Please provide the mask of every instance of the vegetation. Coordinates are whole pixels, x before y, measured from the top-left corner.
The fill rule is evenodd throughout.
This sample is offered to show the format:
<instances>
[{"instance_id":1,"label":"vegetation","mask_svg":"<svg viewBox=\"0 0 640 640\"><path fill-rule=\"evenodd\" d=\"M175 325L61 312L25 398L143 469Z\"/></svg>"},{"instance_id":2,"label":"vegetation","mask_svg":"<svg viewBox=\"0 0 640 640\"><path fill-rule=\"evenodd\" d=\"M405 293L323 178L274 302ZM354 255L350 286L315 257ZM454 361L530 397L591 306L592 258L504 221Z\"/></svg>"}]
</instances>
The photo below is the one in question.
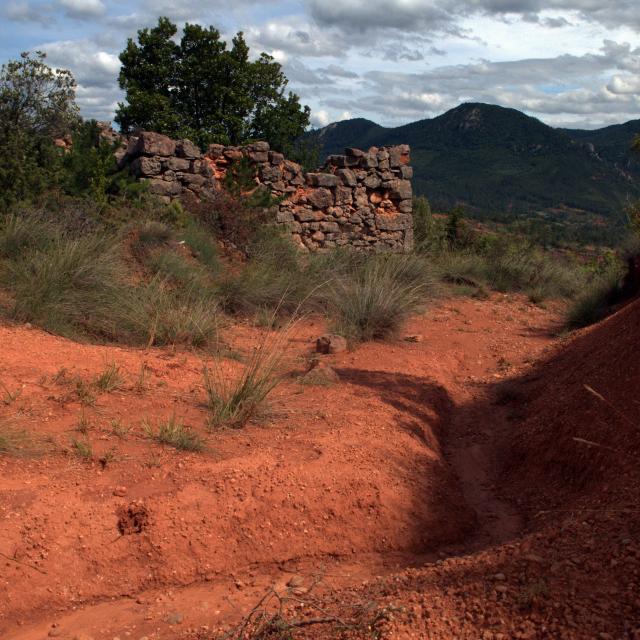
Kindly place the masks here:
<instances>
[{"instance_id":1,"label":"vegetation","mask_svg":"<svg viewBox=\"0 0 640 640\"><path fill-rule=\"evenodd\" d=\"M583 131L555 129L518 111L492 105L472 103L461 105L436 118L423 120L395 128L385 128L365 119L346 120L307 135L309 140L321 144L321 157L342 152L345 147L367 148L410 142L414 175L413 184L416 195L427 195L436 211L449 211L460 203L464 203L470 215L480 220L495 219L502 224L526 225L524 231L554 245L596 242L605 246L618 242L625 232L624 208L627 196L640 198L640 156L634 157L629 148L631 139L640 132L640 120L595 131ZM620 172L619 166L636 179L632 183ZM593 153L589 145L595 145L598 154Z\"/></svg>"},{"instance_id":2,"label":"vegetation","mask_svg":"<svg viewBox=\"0 0 640 640\"><path fill-rule=\"evenodd\" d=\"M174 415L167 419L158 423L156 430L149 424L145 424L145 429L149 437L162 444L168 445L180 450L200 452L204 450L205 446L203 439L195 432L181 422Z\"/></svg>"},{"instance_id":3,"label":"vegetation","mask_svg":"<svg viewBox=\"0 0 640 640\"><path fill-rule=\"evenodd\" d=\"M239 144L252 139L268 140L275 149L288 151L309 124L310 108L301 106L297 94L285 93L287 82L280 65L270 56L263 53L255 60L250 59L249 50L242 33L236 34L229 49L216 28L186 23L179 44L174 40L178 28L167 18L161 16L156 27L138 31L137 43L130 39L120 57L122 64L119 78L120 86L126 93L126 102L119 105L116 120L126 132L138 127L163 133L173 137L186 137L204 146L212 142Z\"/></svg>"},{"instance_id":4,"label":"vegetation","mask_svg":"<svg viewBox=\"0 0 640 640\"><path fill-rule=\"evenodd\" d=\"M45 54L40 52L22 54L19 60L12 60L0 68L0 161L0 206L4 207L43 191L54 173L58 158L53 139L69 135L79 121L79 111L75 101L75 82L69 71L54 70L44 63Z\"/></svg>"},{"instance_id":5,"label":"vegetation","mask_svg":"<svg viewBox=\"0 0 640 640\"><path fill-rule=\"evenodd\" d=\"M225 426L235 428L242 427L262 410L268 397L282 379L281 368L286 352L293 323L289 323L285 329L272 336L266 334L260 343L253 351L240 376L233 380L217 361L211 367L205 366L203 373L204 384L210 416L210 426L215 427Z\"/></svg>"},{"instance_id":6,"label":"vegetation","mask_svg":"<svg viewBox=\"0 0 640 640\"><path fill-rule=\"evenodd\" d=\"M329 284L327 304L328 312L333 331L355 341L383 340L395 336L407 318L420 309L434 292L435 285L428 262L416 256L405 256L377 254L370 258L355 261L347 271Z\"/></svg>"}]
</instances>

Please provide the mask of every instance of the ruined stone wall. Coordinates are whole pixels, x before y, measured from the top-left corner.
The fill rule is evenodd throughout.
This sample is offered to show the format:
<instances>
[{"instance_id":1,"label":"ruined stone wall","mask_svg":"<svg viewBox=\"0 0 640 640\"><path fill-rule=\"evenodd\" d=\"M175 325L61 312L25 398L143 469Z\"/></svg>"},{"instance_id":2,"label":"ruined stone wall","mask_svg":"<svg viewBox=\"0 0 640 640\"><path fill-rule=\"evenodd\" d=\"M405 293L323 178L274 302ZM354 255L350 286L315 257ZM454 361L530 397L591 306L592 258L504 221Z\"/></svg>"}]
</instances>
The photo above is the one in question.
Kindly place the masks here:
<instances>
[{"instance_id":1,"label":"ruined stone wall","mask_svg":"<svg viewBox=\"0 0 640 640\"><path fill-rule=\"evenodd\" d=\"M120 167L128 166L140 178L148 181L151 192L167 200L188 196L203 199L214 198L217 191L223 188L223 180L234 165L245 159L255 174L256 187L268 188L274 196L282 199L277 207L276 222L286 228L299 248L313 251L348 245L361 250L389 250L397 252L410 251L413 245L412 224L412 170L409 164L409 147L405 145L368 150L346 149L345 154L330 156L323 167L316 172L305 174L299 164L288 160L281 154L270 150L268 143L260 142L242 147L211 145L205 155L189 140L173 140L157 133L143 132L130 139L118 154Z\"/></svg>"}]
</instances>

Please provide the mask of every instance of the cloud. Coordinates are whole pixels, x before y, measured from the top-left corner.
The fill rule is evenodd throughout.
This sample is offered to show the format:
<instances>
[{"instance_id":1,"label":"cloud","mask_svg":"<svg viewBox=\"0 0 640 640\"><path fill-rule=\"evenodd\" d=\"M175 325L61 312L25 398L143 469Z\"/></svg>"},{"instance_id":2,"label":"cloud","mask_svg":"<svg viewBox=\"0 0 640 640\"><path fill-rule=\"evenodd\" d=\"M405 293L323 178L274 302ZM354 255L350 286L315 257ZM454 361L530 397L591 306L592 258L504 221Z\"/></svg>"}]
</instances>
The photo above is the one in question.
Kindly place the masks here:
<instances>
[{"instance_id":1,"label":"cloud","mask_svg":"<svg viewBox=\"0 0 640 640\"><path fill-rule=\"evenodd\" d=\"M19 0L9 2L4 11L4 15L11 21L21 23L37 23L44 27L52 23L51 5L46 5L34 6L28 2Z\"/></svg>"},{"instance_id":2,"label":"cloud","mask_svg":"<svg viewBox=\"0 0 640 640\"><path fill-rule=\"evenodd\" d=\"M434 115L465 101L487 102L520 109L552 122L560 116L571 114L593 115L605 119L615 114L622 118L640 114L640 79L632 72L640 62L640 47L632 49L630 45L606 41L598 53L591 53L580 56L563 55L552 58L529 59L443 66L417 73L371 71L364 76L369 94L364 103L374 103L392 119L407 120Z\"/></svg>"},{"instance_id":3,"label":"cloud","mask_svg":"<svg viewBox=\"0 0 640 640\"><path fill-rule=\"evenodd\" d=\"M58 5L65 13L69 17L82 20L91 19L102 16L106 13L106 8L102 0L58 0Z\"/></svg>"}]
</instances>

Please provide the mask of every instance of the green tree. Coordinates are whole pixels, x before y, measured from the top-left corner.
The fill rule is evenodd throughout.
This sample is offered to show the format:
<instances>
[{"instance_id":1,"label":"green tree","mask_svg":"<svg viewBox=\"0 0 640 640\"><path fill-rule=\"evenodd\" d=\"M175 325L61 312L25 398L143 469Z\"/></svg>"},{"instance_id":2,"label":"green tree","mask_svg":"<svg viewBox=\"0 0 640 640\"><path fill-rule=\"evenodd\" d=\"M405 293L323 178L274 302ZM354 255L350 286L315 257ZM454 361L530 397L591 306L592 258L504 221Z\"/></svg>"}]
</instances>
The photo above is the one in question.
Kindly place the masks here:
<instances>
[{"instance_id":1,"label":"green tree","mask_svg":"<svg viewBox=\"0 0 640 640\"><path fill-rule=\"evenodd\" d=\"M284 151L302 134L309 123L310 108L301 106L298 95L286 92L287 82L279 63L263 52L255 61L250 59L248 47L241 32L234 36L230 48L215 28L186 23L179 45L174 40L178 28L167 18L161 16L156 27L138 31L137 42L130 38L120 57L122 64L119 79L120 87L126 91L126 102L119 104L115 118L125 133L137 128L153 130L175 137L189 137L202 146L211 142L238 144L257 139L267 140L276 149Z\"/></svg>"},{"instance_id":2,"label":"green tree","mask_svg":"<svg viewBox=\"0 0 640 640\"><path fill-rule=\"evenodd\" d=\"M76 84L70 71L50 68L45 62L45 54L41 52L29 53L22 53L19 60L13 60L2 66L0 73L0 204L5 205L35 195L53 181L58 165L59 156L54 145L54 139L68 135L79 122L79 110L75 102Z\"/></svg>"}]
</instances>

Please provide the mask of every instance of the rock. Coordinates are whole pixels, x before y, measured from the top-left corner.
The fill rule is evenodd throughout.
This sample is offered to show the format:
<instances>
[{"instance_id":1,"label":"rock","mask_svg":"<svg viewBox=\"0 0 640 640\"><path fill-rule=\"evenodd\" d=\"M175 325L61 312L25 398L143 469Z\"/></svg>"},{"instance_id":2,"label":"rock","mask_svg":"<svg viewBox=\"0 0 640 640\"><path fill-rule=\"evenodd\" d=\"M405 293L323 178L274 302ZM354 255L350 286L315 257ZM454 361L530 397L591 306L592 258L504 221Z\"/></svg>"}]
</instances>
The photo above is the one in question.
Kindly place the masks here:
<instances>
[{"instance_id":1,"label":"rock","mask_svg":"<svg viewBox=\"0 0 640 640\"><path fill-rule=\"evenodd\" d=\"M423 341L423 336L419 334L412 334L404 336L404 341L414 343L418 343Z\"/></svg>"},{"instance_id":2,"label":"rock","mask_svg":"<svg viewBox=\"0 0 640 640\"><path fill-rule=\"evenodd\" d=\"M375 224L378 229L384 231L391 231L404 230L410 228L412 221L412 217L406 214L384 213L378 213L375 217Z\"/></svg>"},{"instance_id":3,"label":"rock","mask_svg":"<svg viewBox=\"0 0 640 640\"><path fill-rule=\"evenodd\" d=\"M202 155L200 148L188 139L183 139L176 142L176 152L179 157L189 159L199 159Z\"/></svg>"},{"instance_id":4,"label":"rock","mask_svg":"<svg viewBox=\"0 0 640 640\"><path fill-rule=\"evenodd\" d=\"M284 164L285 160L285 158L283 154L278 152L270 151L269 154L269 162L274 165L278 166Z\"/></svg>"},{"instance_id":5,"label":"rock","mask_svg":"<svg viewBox=\"0 0 640 640\"><path fill-rule=\"evenodd\" d=\"M178 612L174 612L169 614L168 613L167 620L168 624L173 625L181 624L183 622L184 618L183 614L182 614Z\"/></svg>"},{"instance_id":6,"label":"rock","mask_svg":"<svg viewBox=\"0 0 640 640\"><path fill-rule=\"evenodd\" d=\"M339 377L335 370L325 363L316 363L302 378L302 383L309 385L316 385L320 386L333 384L339 381Z\"/></svg>"},{"instance_id":7,"label":"rock","mask_svg":"<svg viewBox=\"0 0 640 640\"><path fill-rule=\"evenodd\" d=\"M355 148L345 148L345 155L348 156L358 158L362 157L366 154L362 150Z\"/></svg>"},{"instance_id":8,"label":"rock","mask_svg":"<svg viewBox=\"0 0 640 640\"><path fill-rule=\"evenodd\" d=\"M409 180L413 178L413 168L409 166L404 165L400 167L400 175L402 179L404 179Z\"/></svg>"},{"instance_id":9,"label":"rock","mask_svg":"<svg viewBox=\"0 0 640 640\"><path fill-rule=\"evenodd\" d=\"M166 196L179 195L183 189L178 181L168 181L160 179L148 179L149 191L155 195Z\"/></svg>"},{"instance_id":10,"label":"rock","mask_svg":"<svg viewBox=\"0 0 640 640\"><path fill-rule=\"evenodd\" d=\"M189 172L191 168L191 164L190 160L176 157L172 157L166 161L165 165L168 170L176 171Z\"/></svg>"},{"instance_id":11,"label":"rock","mask_svg":"<svg viewBox=\"0 0 640 640\"><path fill-rule=\"evenodd\" d=\"M254 143L249 147L253 150L257 152L268 152L270 149L270 145L268 142L264 141L259 141Z\"/></svg>"},{"instance_id":12,"label":"rock","mask_svg":"<svg viewBox=\"0 0 640 640\"><path fill-rule=\"evenodd\" d=\"M316 352L324 354L337 354L346 351L348 346L345 338L335 334L325 334L317 339L316 344Z\"/></svg>"},{"instance_id":13,"label":"rock","mask_svg":"<svg viewBox=\"0 0 640 640\"><path fill-rule=\"evenodd\" d=\"M309 186L330 188L339 186L341 182L339 177L333 174L329 173L307 173L307 179Z\"/></svg>"},{"instance_id":14,"label":"rock","mask_svg":"<svg viewBox=\"0 0 640 640\"><path fill-rule=\"evenodd\" d=\"M162 171L162 166L158 157L148 157L142 156L135 159L131 164L131 169L136 176L141 177L154 176L159 175Z\"/></svg>"},{"instance_id":15,"label":"rock","mask_svg":"<svg viewBox=\"0 0 640 640\"><path fill-rule=\"evenodd\" d=\"M352 204L353 200L352 195L352 190L350 187L342 186L341 185L336 187L335 194L335 203L338 205L342 205L344 204L348 205Z\"/></svg>"},{"instance_id":16,"label":"rock","mask_svg":"<svg viewBox=\"0 0 640 640\"><path fill-rule=\"evenodd\" d=\"M377 174L373 173L368 175L364 180L364 185L369 189L376 189L380 186L382 182L380 178L379 178Z\"/></svg>"},{"instance_id":17,"label":"rock","mask_svg":"<svg viewBox=\"0 0 640 640\"><path fill-rule=\"evenodd\" d=\"M506 577L504 573L497 573L494 575L494 579L498 581L505 581L506 579Z\"/></svg>"},{"instance_id":18,"label":"rock","mask_svg":"<svg viewBox=\"0 0 640 640\"><path fill-rule=\"evenodd\" d=\"M354 187L357 185L357 180L355 174L352 170L344 168L346 169L339 169L336 174L339 176L345 186Z\"/></svg>"},{"instance_id":19,"label":"rock","mask_svg":"<svg viewBox=\"0 0 640 640\"><path fill-rule=\"evenodd\" d=\"M115 496L122 497L126 495L127 493L127 488L123 486L117 486L113 491L113 495Z\"/></svg>"},{"instance_id":20,"label":"rock","mask_svg":"<svg viewBox=\"0 0 640 640\"><path fill-rule=\"evenodd\" d=\"M302 576L298 575L293 575L287 583L288 588L289 587L296 588L300 587L304 585L304 580Z\"/></svg>"},{"instance_id":21,"label":"rock","mask_svg":"<svg viewBox=\"0 0 640 640\"><path fill-rule=\"evenodd\" d=\"M48 635L50 637L58 637L62 635L62 629L58 626L54 626L49 630Z\"/></svg>"},{"instance_id":22,"label":"rock","mask_svg":"<svg viewBox=\"0 0 640 640\"><path fill-rule=\"evenodd\" d=\"M131 138L126 152L131 156L136 156L140 155L169 157L174 155L176 151L176 142L172 140L168 137L159 133L143 131L139 133L138 138Z\"/></svg>"},{"instance_id":23,"label":"rock","mask_svg":"<svg viewBox=\"0 0 640 640\"><path fill-rule=\"evenodd\" d=\"M325 188L320 187L312 191L307 195L307 199L316 209L324 209L334 204L334 200L332 192Z\"/></svg>"},{"instance_id":24,"label":"rock","mask_svg":"<svg viewBox=\"0 0 640 640\"><path fill-rule=\"evenodd\" d=\"M267 163L269 160L269 155L267 151L250 151L248 155L250 159L254 162L259 163Z\"/></svg>"}]
</instances>

